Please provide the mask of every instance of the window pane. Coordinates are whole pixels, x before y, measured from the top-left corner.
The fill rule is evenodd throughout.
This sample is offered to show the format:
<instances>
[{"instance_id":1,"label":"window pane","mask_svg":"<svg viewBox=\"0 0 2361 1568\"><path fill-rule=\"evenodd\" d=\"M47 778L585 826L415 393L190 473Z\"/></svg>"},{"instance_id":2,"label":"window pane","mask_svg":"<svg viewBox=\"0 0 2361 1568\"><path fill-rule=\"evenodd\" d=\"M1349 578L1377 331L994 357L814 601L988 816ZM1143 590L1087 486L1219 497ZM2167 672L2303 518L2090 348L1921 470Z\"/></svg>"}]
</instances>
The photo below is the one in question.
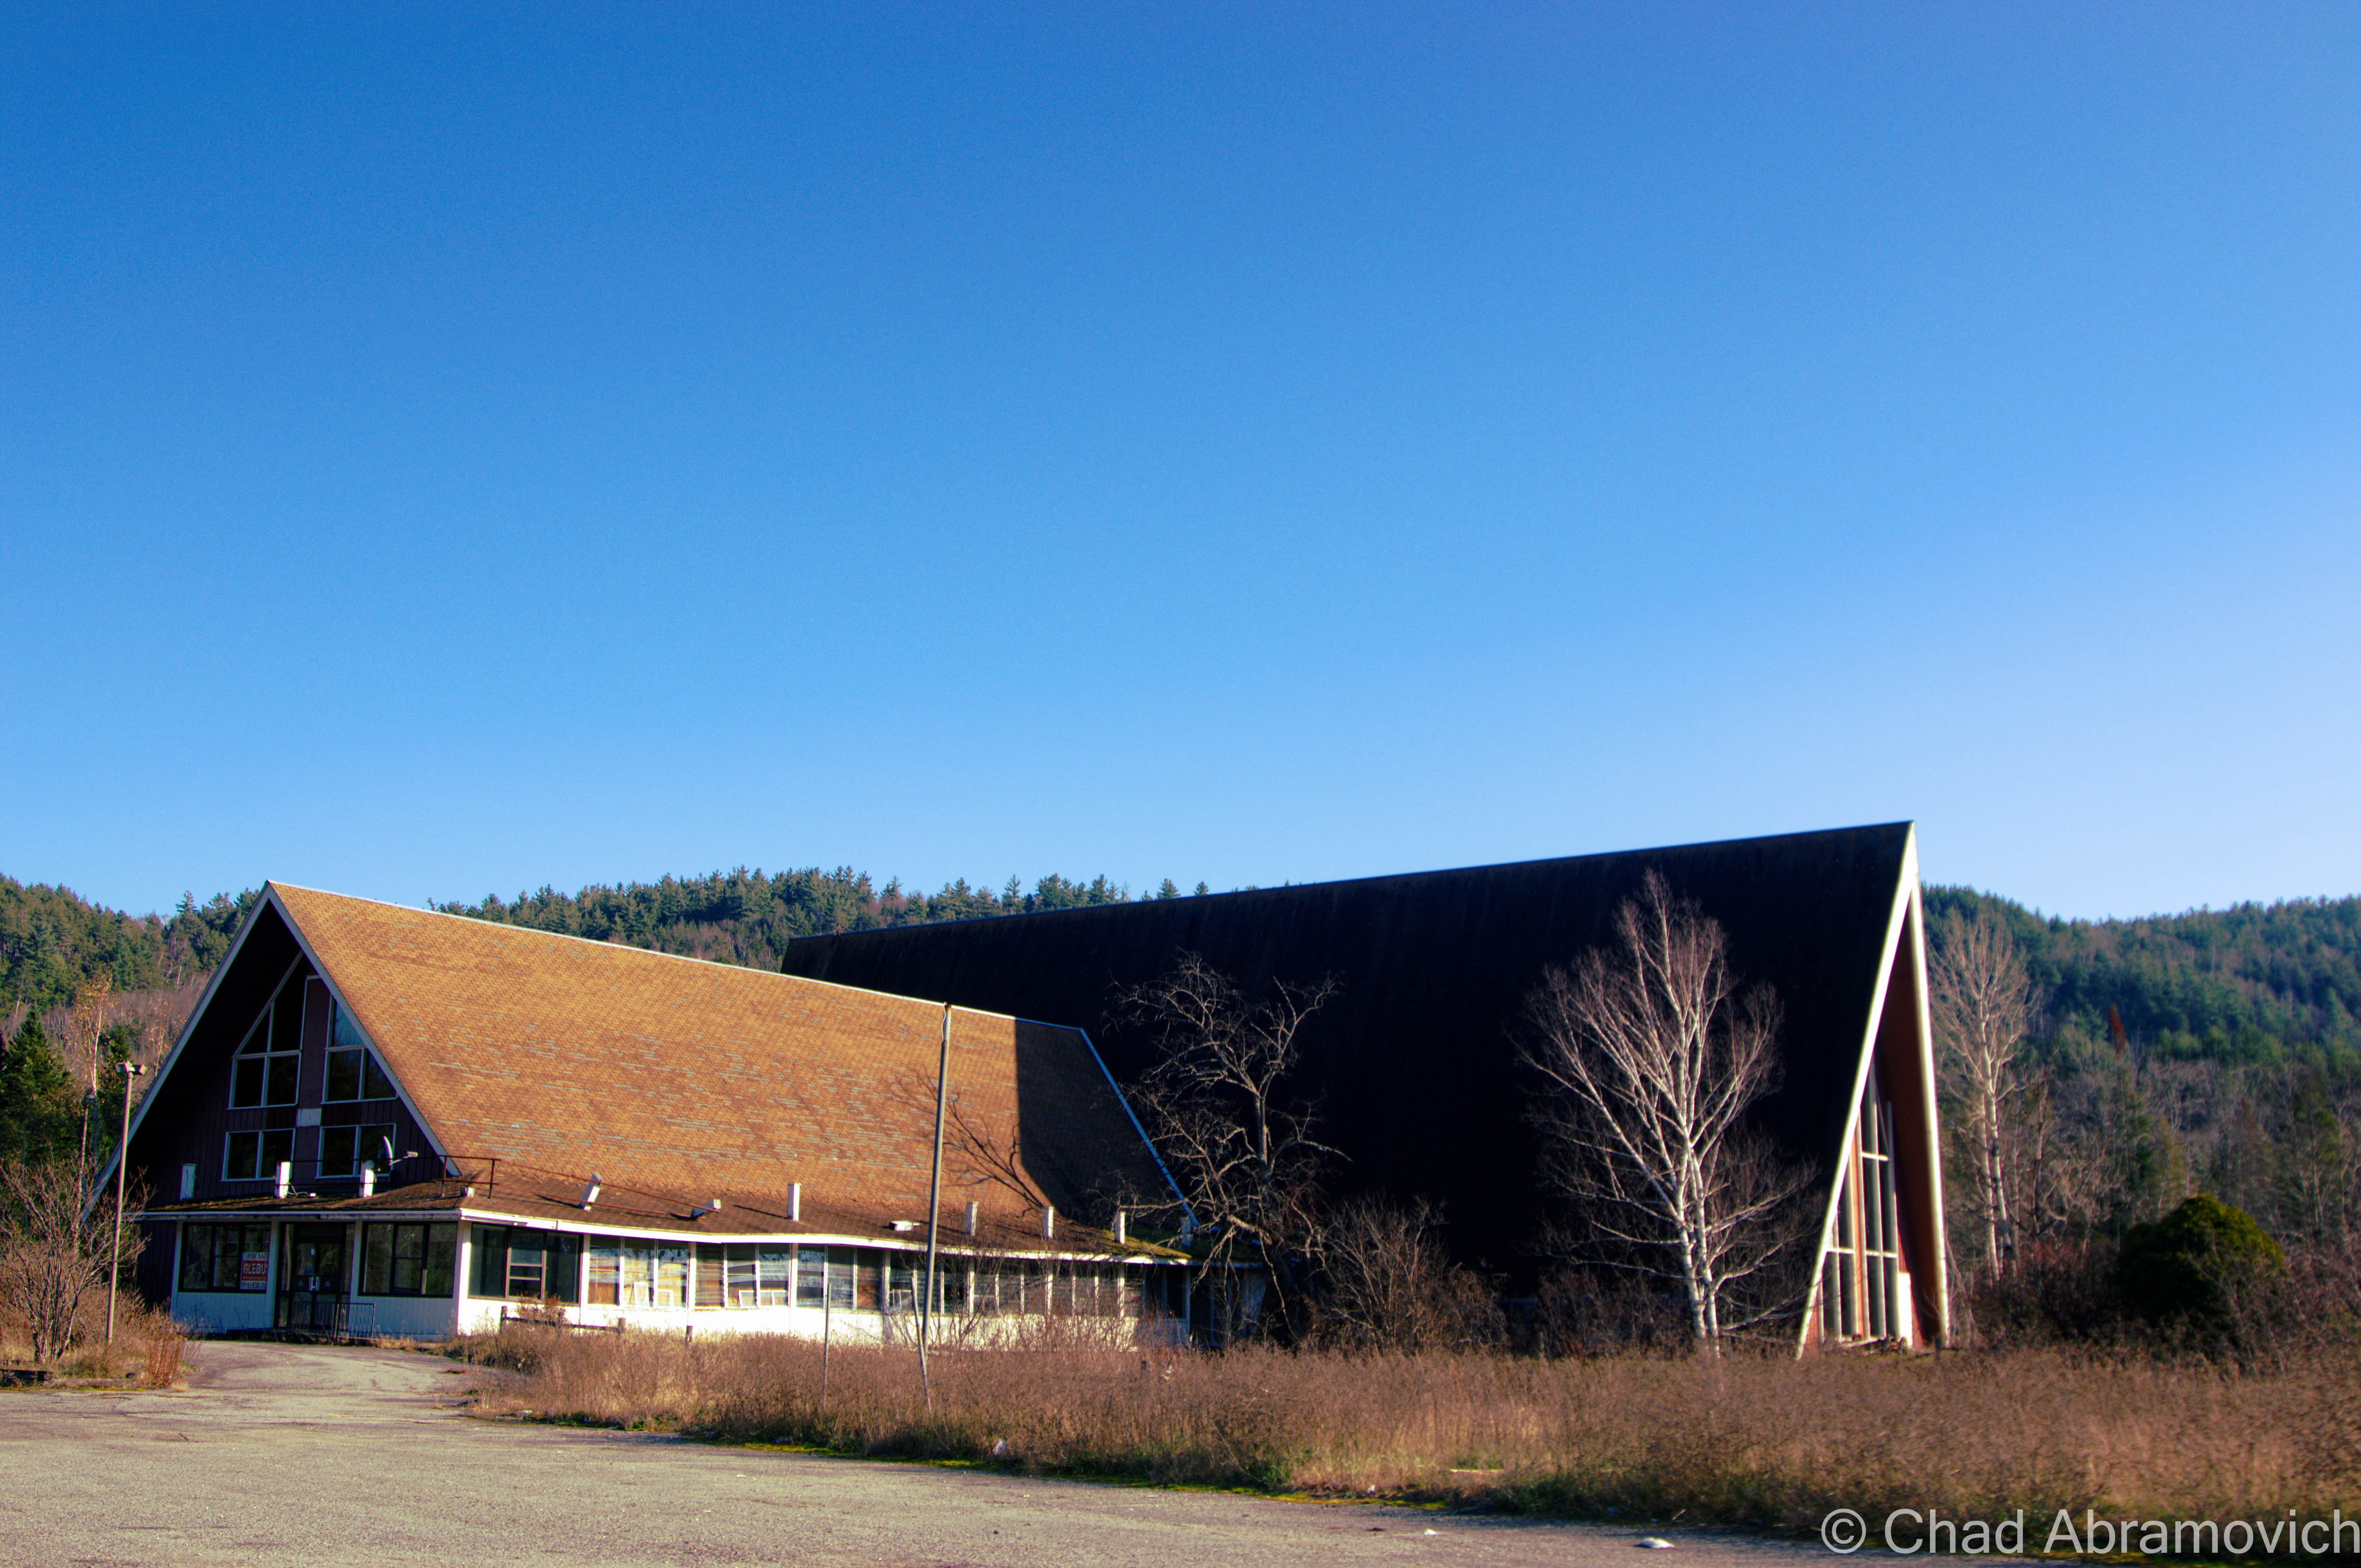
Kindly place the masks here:
<instances>
[{"instance_id":1,"label":"window pane","mask_svg":"<svg viewBox=\"0 0 2361 1568\"><path fill-rule=\"evenodd\" d=\"M233 1065L233 1080L230 1102L232 1108L248 1108L260 1104L266 1058L257 1057L236 1058Z\"/></svg>"},{"instance_id":2,"label":"window pane","mask_svg":"<svg viewBox=\"0 0 2361 1568\"><path fill-rule=\"evenodd\" d=\"M330 1051L327 1059L326 1084L323 1098L328 1102L345 1102L360 1099L361 1061L365 1052L347 1050Z\"/></svg>"},{"instance_id":3,"label":"window pane","mask_svg":"<svg viewBox=\"0 0 2361 1568\"><path fill-rule=\"evenodd\" d=\"M812 1245L795 1248L797 1259L795 1278L795 1301L797 1306L818 1308L825 1306L826 1260L825 1249Z\"/></svg>"},{"instance_id":4,"label":"window pane","mask_svg":"<svg viewBox=\"0 0 2361 1568\"><path fill-rule=\"evenodd\" d=\"M760 1305L758 1260L754 1247L751 1245L732 1244L723 1248L723 1302L730 1308L749 1308Z\"/></svg>"},{"instance_id":5,"label":"window pane","mask_svg":"<svg viewBox=\"0 0 2361 1568\"><path fill-rule=\"evenodd\" d=\"M653 1248L653 1305L662 1308L679 1308L688 1304L690 1249L685 1246L660 1246Z\"/></svg>"},{"instance_id":6,"label":"window pane","mask_svg":"<svg viewBox=\"0 0 2361 1568\"><path fill-rule=\"evenodd\" d=\"M351 1176L355 1169L356 1129L349 1127L323 1128L321 1138L320 1176L324 1177Z\"/></svg>"},{"instance_id":7,"label":"window pane","mask_svg":"<svg viewBox=\"0 0 2361 1568\"><path fill-rule=\"evenodd\" d=\"M297 1057L291 1055L269 1057L265 1088L265 1102L272 1105L293 1103L297 1093Z\"/></svg>"},{"instance_id":8,"label":"window pane","mask_svg":"<svg viewBox=\"0 0 2361 1568\"><path fill-rule=\"evenodd\" d=\"M592 1238L590 1245L588 1299L590 1304L619 1305L620 1257L618 1244L610 1237Z\"/></svg>"},{"instance_id":9,"label":"window pane","mask_svg":"<svg viewBox=\"0 0 2361 1568\"><path fill-rule=\"evenodd\" d=\"M452 1293L456 1225L445 1223L426 1225L426 1248L421 1280L421 1294L431 1297L449 1297Z\"/></svg>"},{"instance_id":10,"label":"window pane","mask_svg":"<svg viewBox=\"0 0 2361 1568\"><path fill-rule=\"evenodd\" d=\"M255 1178L259 1135L249 1132L229 1134L226 1138L224 1174L225 1179L249 1179Z\"/></svg>"},{"instance_id":11,"label":"window pane","mask_svg":"<svg viewBox=\"0 0 2361 1568\"><path fill-rule=\"evenodd\" d=\"M291 977L273 1003L269 1048L274 1053L291 1053L299 1049L303 995L304 977L300 973Z\"/></svg>"},{"instance_id":12,"label":"window pane","mask_svg":"<svg viewBox=\"0 0 2361 1568\"><path fill-rule=\"evenodd\" d=\"M507 1247L508 1234L506 1227L475 1226L472 1248L474 1265L471 1295L494 1299L503 1294L508 1268Z\"/></svg>"},{"instance_id":13,"label":"window pane","mask_svg":"<svg viewBox=\"0 0 2361 1568\"><path fill-rule=\"evenodd\" d=\"M364 1227L361 1263L361 1294L374 1295L386 1293L390 1272L393 1225L369 1224Z\"/></svg>"},{"instance_id":14,"label":"window pane","mask_svg":"<svg viewBox=\"0 0 2361 1568\"><path fill-rule=\"evenodd\" d=\"M363 1069L363 1085L360 1097L366 1100L393 1099L396 1095L390 1080L372 1052L364 1052L362 1056Z\"/></svg>"},{"instance_id":15,"label":"window pane","mask_svg":"<svg viewBox=\"0 0 2361 1568\"><path fill-rule=\"evenodd\" d=\"M828 1303L833 1308L851 1308L856 1301L855 1271L856 1251L847 1247L830 1247L827 1249L826 1268L827 1272Z\"/></svg>"},{"instance_id":16,"label":"window pane","mask_svg":"<svg viewBox=\"0 0 2361 1568\"><path fill-rule=\"evenodd\" d=\"M181 1251L179 1285L181 1289L209 1289L212 1285L212 1264L214 1226L189 1223L181 1227Z\"/></svg>"},{"instance_id":17,"label":"window pane","mask_svg":"<svg viewBox=\"0 0 2361 1568\"><path fill-rule=\"evenodd\" d=\"M333 1008L332 1045L340 1049L365 1047L366 1040L357 1025L341 1005Z\"/></svg>"},{"instance_id":18,"label":"window pane","mask_svg":"<svg viewBox=\"0 0 2361 1568\"><path fill-rule=\"evenodd\" d=\"M422 1270L425 1247L425 1224L407 1223L392 1227L392 1288L398 1294L416 1294L420 1292Z\"/></svg>"},{"instance_id":19,"label":"window pane","mask_svg":"<svg viewBox=\"0 0 2361 1568\"><path fill-rule=\"evenodd\" d=\"M276 1179L278 1164L292 1160L292 1130L287 1129L261 1132L258 1137L259 1156L258 1174L266 1179Z\"/></svg>"}]
</instances>

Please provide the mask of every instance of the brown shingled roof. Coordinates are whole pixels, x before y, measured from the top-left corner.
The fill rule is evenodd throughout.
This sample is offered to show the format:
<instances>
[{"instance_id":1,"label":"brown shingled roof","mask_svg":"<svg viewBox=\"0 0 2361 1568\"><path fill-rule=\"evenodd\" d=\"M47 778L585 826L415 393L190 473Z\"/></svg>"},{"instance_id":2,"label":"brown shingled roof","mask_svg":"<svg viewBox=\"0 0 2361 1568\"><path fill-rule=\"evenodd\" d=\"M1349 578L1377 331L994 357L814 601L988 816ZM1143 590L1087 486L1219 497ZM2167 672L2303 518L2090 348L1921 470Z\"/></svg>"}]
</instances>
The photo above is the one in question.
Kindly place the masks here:
<instances>
[{"instance_id":1,"label":"brown shingled roof","mask_svg":"<svg viewBox=\"0 0 2361 1568\"><path fill-rule=\"evenodd\" d=\"M804 1182L806 1212L867 1227L925 1215L941 1008L932 1003L272 883L269 890L442 1147L479 1180L500 1160L498 1184L549 1201L592 1170L612 1187L695 1201L709 1198L783 1218L788 1183ZM1080 1031L960 1008L953 1009L950 1086L966 1124L1005 1148L1012 1138L1033 1190L1075 1221L1105 1223L1116 1203L1170 1201L1171 1190ZM1027 1203L951 1147L945 1156L945 1208L978 1201L997 1231L1014 1232Z\"/></svg>"}]
</instances>

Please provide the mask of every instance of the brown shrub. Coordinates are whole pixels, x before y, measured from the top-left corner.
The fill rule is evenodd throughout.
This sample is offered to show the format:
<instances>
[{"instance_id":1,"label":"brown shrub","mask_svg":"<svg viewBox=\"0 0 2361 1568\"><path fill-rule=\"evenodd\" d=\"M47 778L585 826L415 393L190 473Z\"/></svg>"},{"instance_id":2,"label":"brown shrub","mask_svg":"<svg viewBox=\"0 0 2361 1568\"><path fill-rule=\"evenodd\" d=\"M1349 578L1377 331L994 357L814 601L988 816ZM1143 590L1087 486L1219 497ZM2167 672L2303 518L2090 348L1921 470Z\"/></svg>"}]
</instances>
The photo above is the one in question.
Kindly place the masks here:
<instances>
[{"instance_id":1,"label":"brown shrub","mask_svg":"<svg viewBox=\"0 0 2361 1568\"><path fill-rule=\"evenodd\" d=\"M909 1352L837 1346L822 1386L819 1347L787 1337L576 1336L513 1328L463 1353L522 1369L513 1386L487 1397L489 1408L858 1453L999 1461L1034 1470L1315 1492L1451 1497L1527 1509L1810 1527L1830 1508L1937 1507L1955 1517L2094 1508L2144 1513L2361 1508L2361 1445L2352 1429L2361 1377L2350 1355L2323 1354L2262 1376L2149 1360L2092 1361L2047 1351L1935 1356L1602 1357L1562 1362L1491 1354L1294 1353L1257 1346L1226 1352L975 1351L937 1354L929 1412Z\"/></svg>"}]
</instances>

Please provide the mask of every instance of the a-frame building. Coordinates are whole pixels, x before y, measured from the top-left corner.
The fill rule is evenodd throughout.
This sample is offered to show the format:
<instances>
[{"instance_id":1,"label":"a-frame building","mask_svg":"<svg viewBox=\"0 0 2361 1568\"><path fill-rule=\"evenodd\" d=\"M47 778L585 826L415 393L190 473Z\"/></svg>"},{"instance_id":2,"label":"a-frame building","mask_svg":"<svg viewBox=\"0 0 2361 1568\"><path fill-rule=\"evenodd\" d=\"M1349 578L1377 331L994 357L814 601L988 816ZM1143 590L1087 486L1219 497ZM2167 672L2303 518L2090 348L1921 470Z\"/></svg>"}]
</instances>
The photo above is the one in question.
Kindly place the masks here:
<instances>
[{"instance_id":1,"label":"a-frame building","mask_svg":"<svg viewBox=\"0 0 2361 1568\"><path fill-rule=\"evenodd\" d=\"M938 1063L946 1055L954 1130L939 1210L938 1322L983 1339L1035 1317L1094 1317L1105 1334L1185 1334L1190 1312L1183 1256L1126 1227L1126 1203L1170 1209L1176 1194L1088 1039L1079 1029L270 883L141 1102L127 1144L131 1177L145 1190L141 1290L200 1330L437 1336L482 1326L527 1303L581 1321L891 1338L909 1332L928 1228Z\"/></svg>"},{"instance_id":2,"label":"a-frame building","mask_svg":"<svg viewBox=\"0 0 2361 1568\"><path fill-rule=\"evenodd\" d=\"M1110 1014L1115 988L1152 980L1186 949L1246 986L1335 977L1342 991L1305 1030L1303 1082L1320 1096L1323 1137L1343 1151L1338 1187L1440 1200L1460 1252L1473 1261L1529 1278L1547 1205L1536 1184L1536 1142L1510 1030L1543 970L1611 941L1612 913L1653 868L1724 927L1740 980L1772 985L1784 1012L1781 1083L1755 1117L1781 1149L1817 1172L1818 1245L1795 1249L1797 1341L1938 1341L1949 1334L1940 1164L1915 828L1902 824L1074 909L944 925L842 933L793 943L783 966L791 973L1086 1026L1119 1079L1148 1067L1149 1042L1126 1035Z\"/></svg>"}]
</instances>

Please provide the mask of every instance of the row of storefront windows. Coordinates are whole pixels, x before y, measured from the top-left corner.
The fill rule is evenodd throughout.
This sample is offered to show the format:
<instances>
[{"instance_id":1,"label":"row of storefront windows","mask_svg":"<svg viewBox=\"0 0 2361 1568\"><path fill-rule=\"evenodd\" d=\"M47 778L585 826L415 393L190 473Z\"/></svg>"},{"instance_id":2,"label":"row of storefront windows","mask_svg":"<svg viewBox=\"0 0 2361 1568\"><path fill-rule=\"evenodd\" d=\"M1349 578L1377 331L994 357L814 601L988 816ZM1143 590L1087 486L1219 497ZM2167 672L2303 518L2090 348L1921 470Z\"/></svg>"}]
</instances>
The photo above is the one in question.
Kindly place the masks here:
<instances>
[{"instance_id":1,"label":"row of storefront windows","mask_svg":"<svg viewBox=\"0 0 2361 1568\"><path fill-rule=\"evenodd\" d=\"M449 1297L452 1293L456 1226L447 1223L368 1223L361 1226L357 1293L366 1296ZM189 1223L181 1225L178 1285L182 1292L260 1292L270 1288L271 1228L268 1223Z\"/></svg>"},{"instance_id":2,"label":"row of storefront windows","mask_svg":"<svg viewBox=\"0 0 2361 1568\"><path fill-rule=\"evenodd\" d=\"M894 1312L914 1310L924 1278L924 1257L914 1253L865 1247L753 1244L684 1245L478 1224L473 1229L468 1294L476 1298L584 1304L587 1249L587 1305L633 1308L749 1309L789 1306ZM938 1264L940 1309L946 1312L1004 1315L1137 1317L1146 1306L1178 1311L1179 1271L1093 1262L947 1258ZM448 1223L364 1223L360 1227L357 1293L363 1296L448 1297L453 1291L456 1226ZM270 1227L266 1223L189 1223L181 1226L179 1288L187 1292L264 1291L269 1288Z\"/></svg>"},{"instance_id":3,"label":"row of storefront windows","mask_svg":"<svg viewBox=\"0 0 2361 1568\"><path fill-rule=\"evenodd\" d=\"M581 1304L631 1308L734 1310L787 1306L895 1311L914 1310L925 1276L923 1255L890 1249L779 1244L674 1244L609 1236L582 1236L508 1227L476 1226L471 1295L514 1299L550 1299L577 1305L578 1277ZM1114 1264L977 1259L953 1255L939 1261L938 1284L942 1311L984 1315L1138 1316L1148 1290L1161 1303L1164 1271Z\"/></svg>"}]
</instances>

